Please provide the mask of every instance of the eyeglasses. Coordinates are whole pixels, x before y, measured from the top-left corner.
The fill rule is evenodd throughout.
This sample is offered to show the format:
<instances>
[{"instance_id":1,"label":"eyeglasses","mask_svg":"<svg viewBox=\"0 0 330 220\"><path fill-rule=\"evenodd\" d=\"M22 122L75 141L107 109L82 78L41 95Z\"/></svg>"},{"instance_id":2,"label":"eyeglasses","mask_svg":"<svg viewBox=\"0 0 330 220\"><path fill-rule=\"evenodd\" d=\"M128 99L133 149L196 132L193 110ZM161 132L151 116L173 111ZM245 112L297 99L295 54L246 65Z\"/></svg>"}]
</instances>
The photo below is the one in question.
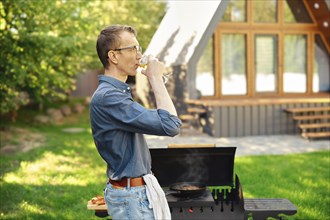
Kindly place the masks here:
<instances>
[{"instance_id":1,"label":"eyeglasses","mask_svg":"<svg viewBox=\"0 0 330 220\"><path fill-rule=\"evenodd\" d=\"M121 48L114 49L114 51L118 51L131 49L135 49L137 51L135 52L140 52L142 54L143 51L141 46L140 45L136 45L134 46L133 46Z\"/></svg>"}]
</instances>

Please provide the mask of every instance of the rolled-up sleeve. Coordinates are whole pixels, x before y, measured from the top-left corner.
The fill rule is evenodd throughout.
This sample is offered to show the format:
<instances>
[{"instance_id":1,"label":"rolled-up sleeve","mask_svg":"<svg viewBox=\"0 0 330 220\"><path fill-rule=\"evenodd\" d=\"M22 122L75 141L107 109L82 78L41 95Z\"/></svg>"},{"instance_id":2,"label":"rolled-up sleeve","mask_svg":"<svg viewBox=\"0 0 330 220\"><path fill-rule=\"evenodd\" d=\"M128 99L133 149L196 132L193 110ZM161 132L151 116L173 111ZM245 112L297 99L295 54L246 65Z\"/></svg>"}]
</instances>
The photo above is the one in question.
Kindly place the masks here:
<instances>
[{"instance_id":1,"label":"rolled-up sleeve","mask_svg":"<svg viewBox=\"0 0 330 220\"><path fill-rule=\"evenodd\" d=\"M177 116L171 115L168 111L161 109L152 109L150 110L145 108L137 102L134 102L130 95L126 94L119 90L113 90L103 95L102 99L101 104L102 111L107 115L108 123L112 123L116 129L118 129L131 132L147 134L163 136L174 136L180 133L181 121Z\"/></svg>"},{"instance_id":2,"label":"rolled-up sleeve","mask_svg":"<svg viewBox=\"0 0 330 220\"><path fill-rule=\"evenodd\" d=\"M172 115L167 111L162 109L159 109L157 110L164 130L168 136L172 136L172 137L178 134L179 134L182 123L180 119L176 116Z\"/></svg>"}]
</instances>

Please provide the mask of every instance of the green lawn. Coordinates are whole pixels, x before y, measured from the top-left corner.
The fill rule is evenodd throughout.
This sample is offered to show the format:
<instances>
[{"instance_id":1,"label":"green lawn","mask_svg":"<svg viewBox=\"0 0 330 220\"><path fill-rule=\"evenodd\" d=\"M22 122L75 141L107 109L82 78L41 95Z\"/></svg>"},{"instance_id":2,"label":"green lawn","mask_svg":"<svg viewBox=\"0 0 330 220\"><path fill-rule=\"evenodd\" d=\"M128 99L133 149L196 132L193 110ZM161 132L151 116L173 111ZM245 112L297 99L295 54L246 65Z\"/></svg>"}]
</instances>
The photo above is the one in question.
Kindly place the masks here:
<instances>
[{"instance_id":1,"label":"green lawn","mask_svg":"<svg viewBox=\"0 0 330 220\"><path fill-rule=\"evenodd\" d=\"M244 198L287 198L298 208L298 212L293 219L330 219L330 152L328 151L319 152L278 156L253 156L236 158L235 167L235 171L238 175L243 188Z\"/></svg>"},{"instance_id":2,"label":"green lawn","mask_svg":"<svg viewBox=\"0 0 330 220\"><path fill-rule=\"evenodd\" d=\"M12 153L1 154L0 169L0 219L101 219L94 216L93 211L86 210L86 201L97 194L101 194L105 183L105 164L101 159L95 148L90 131L88 113L67 118L64 124L48 126L37 126L32 124L26 118L15 125L24 129L28 133L23 133L26 137L22 139L19 133L5 140L5 143L10 143L16 147ZM235 158L235 171L238 175L243 186L244 198L287 198L298 207L298 212L293 219L329 219L330 213L329 170L329 151L281 156L257 156ZM43 138L39 147L24 152L18 148L23 144L17 140L22 140L27 143L32 139L37 139L31 134L37 134ZM65 133L61 129L75 127L83 128L83 132L77 133ZM3 147L4 140L0 143Z\"/></svg>"}]
</instances>

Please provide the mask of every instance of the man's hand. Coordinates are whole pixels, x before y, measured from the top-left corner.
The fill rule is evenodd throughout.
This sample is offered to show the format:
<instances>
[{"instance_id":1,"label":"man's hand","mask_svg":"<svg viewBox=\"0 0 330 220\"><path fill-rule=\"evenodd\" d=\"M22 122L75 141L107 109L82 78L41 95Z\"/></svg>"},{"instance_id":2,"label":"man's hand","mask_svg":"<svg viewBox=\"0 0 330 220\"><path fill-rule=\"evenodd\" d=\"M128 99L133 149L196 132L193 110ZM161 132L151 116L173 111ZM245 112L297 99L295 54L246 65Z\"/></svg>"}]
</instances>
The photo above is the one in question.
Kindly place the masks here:
<instances>
[{"instance_id":1,"label":"man's hand","mask_svg":"<svg viewBox=\"0 0 330 220\"><path fill-rule=\"evenodd\" d=\"M165 73L165 65L156 58L151 55L148 55L147 67L146 69L142 69L141 73L145 75L149 80L151 79L155 80L156 79L162 79L163 73Z\"/></svg>"}]
</instances>

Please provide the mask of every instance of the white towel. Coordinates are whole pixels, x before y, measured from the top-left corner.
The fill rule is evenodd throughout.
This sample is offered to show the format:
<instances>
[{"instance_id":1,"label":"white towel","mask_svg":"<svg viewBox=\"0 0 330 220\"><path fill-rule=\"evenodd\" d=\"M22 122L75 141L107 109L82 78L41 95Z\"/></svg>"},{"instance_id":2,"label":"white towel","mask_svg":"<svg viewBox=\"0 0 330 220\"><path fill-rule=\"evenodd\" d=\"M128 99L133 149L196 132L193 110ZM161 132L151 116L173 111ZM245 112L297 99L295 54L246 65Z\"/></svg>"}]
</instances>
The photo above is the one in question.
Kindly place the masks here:
<instances>
[{"instance_id":1,"label":"white towel","mask_svg":"<svg viewBox=\"0 0 330 220\"><path fill-rule=\"evenodd\" d=\"M149 201L149 207L154 209L153 210L155 219L160 220L171 219L171 215L169 207L163 190L157 180L155 176L151 174L146 174L148 175L143 176L143 178L146 184L146 191L147 197Z\"/></svg>"}]
</instances>

